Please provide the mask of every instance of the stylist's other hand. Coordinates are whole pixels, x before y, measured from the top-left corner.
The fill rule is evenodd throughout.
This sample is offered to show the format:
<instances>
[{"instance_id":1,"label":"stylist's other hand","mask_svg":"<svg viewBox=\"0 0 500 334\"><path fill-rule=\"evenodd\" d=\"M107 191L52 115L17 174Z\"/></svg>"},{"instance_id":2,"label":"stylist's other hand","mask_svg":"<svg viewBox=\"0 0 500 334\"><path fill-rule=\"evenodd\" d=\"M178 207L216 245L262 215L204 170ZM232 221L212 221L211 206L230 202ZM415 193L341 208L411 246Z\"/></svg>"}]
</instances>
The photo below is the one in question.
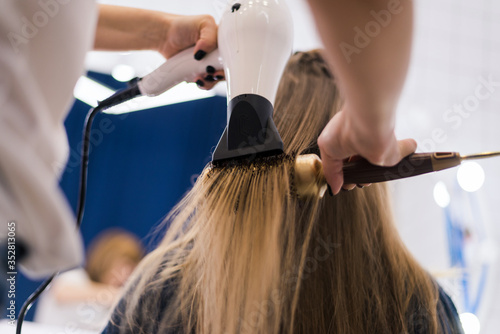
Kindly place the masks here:
<instances>
[{"instance_id":1,"label":"stylist's other hand","mask_svg":"<svg viewBox=\"0 0 500 334\"><path fill-rule=\"evenodd\" d=\"M217 48L217 26L213 17L209 15L185 16L173 16L169 15L166 37L160 46L158 51L167 59L173 56L179 52L190 47L195 46L193 57L197 60L203 59L205 55L211 52ZM209 67L206 73L194 80L201 89L210 89L220 80L224 80L224 74L223 70L213 71Z\"/></svg>"},{"instance_id":2,"label":"stylist's other hand","mask_svg":"<svg viewBox=\"0 0 500 334\"><path fill-rule=\"evenodd\" d=\"M417 145L414 139L397 140L392 129L378 129L374 126L368 129L362 129L357 122L353 122L347 111L343 111L336 114L329 122L318 139L318 145L320 149L324 172L326 179L334 194L338 193L344 184L342 167L343 167L344 160L354 155L360 155L369 161L373 164L383 166L392 166L396 164L409 154L415 152Z\"/></svg>"}]
</instances>

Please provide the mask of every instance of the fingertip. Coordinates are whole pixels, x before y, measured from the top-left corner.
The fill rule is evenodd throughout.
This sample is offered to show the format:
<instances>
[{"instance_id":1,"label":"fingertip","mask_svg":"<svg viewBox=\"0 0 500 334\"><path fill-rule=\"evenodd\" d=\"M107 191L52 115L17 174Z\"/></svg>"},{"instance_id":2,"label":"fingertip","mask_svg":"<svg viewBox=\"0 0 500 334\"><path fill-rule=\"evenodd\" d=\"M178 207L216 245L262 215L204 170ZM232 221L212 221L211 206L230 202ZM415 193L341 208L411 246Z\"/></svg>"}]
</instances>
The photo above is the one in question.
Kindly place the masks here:
<instances>
[{"instance_id":1,"label":"fingertip","mask_svg":"<svg viewBox=\"0 0 500 334\"><path fill-rule=\"evenodd\" d=\"M406 145L411 148L415 148L416 150L417 145L418 145L415 139L411 138L406 138L408 139L404 139L400 141Z\"/></svg>"},{"instance_id":2,"label":"fingertip","mask_svg":"<svg viewBox=\"0 0 500 334\"><path fill-rule=\"evenodd\" d=\"M418 146L416 141L415 140L410 138L411 139L407 139L401 140L399 144L400 152L401 157L405 157L416 151L417 147Z\"/></svg>"},{"instance_id":3,"label":"fingertip","mask_svg":"<svg viewBox=\"0 0 500 334\"><path fill-rule=\"evenodd\" d=\"M342 188L342 184L333 180L327 180L327 183L329 187L329 190L332 195L336 195L340 192Z\"/></svg>"},{"instance_id":4,"label":"fingertip","mask_svg":"<svg viewBox=\"0 0 500 334\"><path fill-rule=\"evenodd\" d=\"M324 146L326 143L326 138L325 130L323 130L320 134L317 139L317 144L320 149L320 151L323 151Z\"/></svg>"},{"instance_id":5,"label":"fingertip","mask_svg":"<svg viewBox=\"0 0 500 334\"><path fill-rule=\"evenodd\" d=\"M415 139L411 139L413 138L409 139L410 143L411 143L412 151L415 152L418 146L418 144Z\"/></svg>"},{"instance_id":6,"label":"fingertip","mask_svg":"<svg viewBox=\"0 0 500 334\"><path fill-rule=\"evenodd\" d=\"M334 195L331 187L327 182L327 187L329 195L332 196Z\"/></svg>"},{"instance_id":7,"label":"fingertip","mask_svg":"<svg viewBox=\"0 0 500 334\"><path fill-rule=\"evenodd\" d=\"M215 79L212 74L207 75L204 79L205 81L206 82L214 82L215 80Z\"/></svg>"},{"instance_id":8,"label":"fingertip","mask_svg":"<svg viewBox=\"0 0 500 334\"><path fill-rule=\"evenodd\" d=\"M204 58L207 53L206 52L202 50L199 50L195 52L194 56L195 60L199 60L198 61Z\"/></svg>"},{"instance_id":9,"label":"fingertip","mask_svg":"<svg viewBox=\"0 0 500 334\"><path fill-rule=\"evenodd\" d=\"M212 75L214 76L216 80L221 81L221 80L225 80L225 74L223 70L218 70Z\"/></svg>"},{"instance_id":10,"label":"fingertip","mask_svg":"<svg viewBox=\"0 0 500 334\"><path fill-rule=\"evenodd\" d=\"M386 166L390 166L390 161L387 159L379 159L377 160L369 160L370 163L374 165L383 167Z\"/></svg>"},{"instance_id":11,"label":"fingertip","mask_svg":"<svg viewBox=\"0 0 500 334\"><path fill-rule=\"evenodd\" d=\"M204 87L202 89L206 90L210 90L211 89L215 86L216 82L209 82L207 83L206 83Z\"/></svg>"},{"instance_id":12,"label":"fingertip","mask_svg":"<svg viewBox=\"0 0 500 334\"><path fill-rule=\"evenodd\" d=\"M325 177L327 181L328 185L329 184L334 195L337 195L340 191L342 187L343 183L343 177L342 173L325 173Z\"/></svg>"},{"instance_id":13,"label":"fingertip","mask_svg":"<svg viewBox=\"0 0 500 334\"><path fill-rule=\"evenodd\" d=\"M342 187L343 189L350 190L354 189L356 186L356 184L343 184Z\"/></svg>"},{"instance_id":14,"label":"fingertip","mask_svg":"<svg viewBox=\"0 0 500 334\"><path fill-rule=\"evenodd\" d=\"M391 150L390 149L390 154L386 154L381 161L377 162L377 161L371 163L380 166L394 166L399 163L402 159L415 152L417 145L416 141L413 139L404 139L395 142L396 146L393 146Z\"/></svg>"},{"instance_id":15,"label":"fingertip","mask_svg":"<svg viewBox=\"0 0 500 334\"><path fill-rule=\"evenodd\" d=\"M341 184L336 185L338 186L332 186L332 190L334 194L334 195L338 195L340 192L342 188Z\"/></svg>"},{"instance_id":16,"label":"fingertip","mask_svg":"<svg viewBox=\"0 0 500 334\"><path fill-rule=\"evenodd\" d=\"M214 19L210 16L206 16L203 21L202 26L200 32L199 38L195 45L195 51L197 52L201 51L204 53L202 58L196 60L200 60L207 54L213 51L217 48L217 26Z\"/></svg>"},{"instance_id":17,"label":"fingertip","mask_svg":"<svg viewBox=\"0 0 500 334\"><path fill-rule=\"evenodd\" d=\"M396 155L397 156L392 156L389 158L387 158L380 163L379 166L384 167L391 167L396 165L401 159L401 157Z\"/></svg>"}]
</instances>

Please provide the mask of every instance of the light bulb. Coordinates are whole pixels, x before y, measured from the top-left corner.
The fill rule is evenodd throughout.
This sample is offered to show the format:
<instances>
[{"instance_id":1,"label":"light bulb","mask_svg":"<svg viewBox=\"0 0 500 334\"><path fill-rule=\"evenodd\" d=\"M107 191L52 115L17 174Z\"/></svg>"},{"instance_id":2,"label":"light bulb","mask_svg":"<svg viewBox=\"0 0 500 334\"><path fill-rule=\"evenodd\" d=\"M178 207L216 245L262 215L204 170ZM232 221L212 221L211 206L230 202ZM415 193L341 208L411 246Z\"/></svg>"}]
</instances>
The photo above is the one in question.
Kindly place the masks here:
<instances>
[{"instance_id":1,"label":"light bulb","mask_svg":"<svg viewBox=\"0 0 500 334\"><path fill-rule=\"evenodd\" d=\"M480 324L479 320L476 315L475 315L471 313L463 313L461 314L460 315L460 320L465 334L479 334L480 332Z\"/></svg>"},{"instance_id":2,"label":"light bulb","mask_svg":"<svg viewBox=\"0 0 500 334\"><path fill-rule=\"evenodd\" d=\"M450 203L450 196L447 190L446 186L443 181L439 181L435 186L433 192L434 198L437 204L442 208L443 208L447 207Z\"/></svg>"},{"instance_id":3,"label":"light bulb","mask_svg":"<svg viewBox=\"0 0 500 334\"><path fill-rule=\"evenodd\" d=\"M127 82L131 80L135 77L135 71L133 67L128 65L120 64L114 67L111 74L114 79L121 82Z\"/></svg>"},{"instance_id":4,"label":"light bulb","mask_svg":"<svg viewBox=\"0 0 500 334\"><path fill-rule=\"evenodd\" d=\"M459 167L457 174L457 179L460 187L466 191L470 192L474 192L480 189L484 183L485 178L485 174L483 169L478 163L474 162L467 162Z\"/></svg>"}]
</instances>

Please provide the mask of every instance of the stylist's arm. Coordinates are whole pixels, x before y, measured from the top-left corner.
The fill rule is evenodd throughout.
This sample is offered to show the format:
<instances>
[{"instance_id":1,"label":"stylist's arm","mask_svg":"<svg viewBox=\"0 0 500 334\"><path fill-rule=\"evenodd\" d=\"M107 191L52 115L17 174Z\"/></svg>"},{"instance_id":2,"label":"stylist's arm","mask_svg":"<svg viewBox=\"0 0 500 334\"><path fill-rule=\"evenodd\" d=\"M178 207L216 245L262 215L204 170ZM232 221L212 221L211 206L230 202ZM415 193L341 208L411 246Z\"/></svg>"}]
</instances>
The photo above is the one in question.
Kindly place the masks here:
<instances>
[{"instance_id":1,"label":"stylist's arm","mask_svg":"<svg viewBox=\"0 0 500 334\"><path fill-rule=\"evenodd\" d=\"M335 115L326 126L318 140L326 178L334 193L338 193L343 184L342 164L345 159L354 155L360 155L374 164L389 166L394 165L416 149L416 142L411 139L398 141L394 135L395 111L408 68L412 38L413 12L411 1L387 0L309 0L310 5L319 31L327 52L326 56L334 72L345 101L343 111Z\"/></svg>"},{"instance_id":2,"label":"stylist's arm","mask_svg":"<svg viewBox=\"0 0 500 334\"><path fill-rule=\"evenodd\" d=\"M188 16L176 15L155 11L125 7L106 5L99 5L99 16L94 47L97 50L111 50L115 51L136 50L154 50L159 52L167 59L181 51L195 45L193 57L199 61L207 54L217 48L217 26L214 19L208 15ZM209 89L216 85L214 79L224 75L223 71L212 73L207 73L195 80L202 88Z\"/></svg>"}]
</instances>

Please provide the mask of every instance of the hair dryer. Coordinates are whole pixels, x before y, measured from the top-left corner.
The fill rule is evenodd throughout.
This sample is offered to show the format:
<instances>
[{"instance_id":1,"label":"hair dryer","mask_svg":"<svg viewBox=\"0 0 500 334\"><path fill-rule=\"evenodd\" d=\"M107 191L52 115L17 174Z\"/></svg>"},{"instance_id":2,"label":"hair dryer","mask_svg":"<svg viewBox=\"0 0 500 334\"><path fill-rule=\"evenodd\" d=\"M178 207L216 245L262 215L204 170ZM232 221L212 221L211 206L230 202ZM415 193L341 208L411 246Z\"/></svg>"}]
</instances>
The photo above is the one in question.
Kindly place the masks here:
<instances>
[{"instance_id":1,"label":"hair dryer","mask_svg":"<svg viewBox=\"0 0 500 334\"><path fill-rule=\"evenodd\" d=\"M283 152L283 143L273 121L274 101L281 76L292 51L293 39L293 26L290 11L283 0L248 0L235 3L226 10L222 17L218 32L218 37L220 54L223 61L228 90L227 126L213 155L213 163L230 159L235 160L245 157L266 156L278 154Z\"/></svg>"},{"instance_id":2,"label":"hair dryer","mask_svg":"<svg viewBox=\"0 0 500 334\"><path fill-rule=\"evenodd\" d=\"M183 81L192 81L200 74L206 72L207 66L211 66L217 70L223 68L225 73L228 91L227 125L213 155L213 162L236 160L244 157L267 156L283 153L283 143L272 118L274 101L281 76L292 51L293 37L293 26L290 11L283 0L245 0L230 4L223 15L218 30L218 49L209 54L202 61L196 61L193 57L193 48L185 50L168 60L156 70L142 78L137 80L128 88L118 92L101 103L103 110L141 95L157 96Z\"/></svg>"}]
</instances>

